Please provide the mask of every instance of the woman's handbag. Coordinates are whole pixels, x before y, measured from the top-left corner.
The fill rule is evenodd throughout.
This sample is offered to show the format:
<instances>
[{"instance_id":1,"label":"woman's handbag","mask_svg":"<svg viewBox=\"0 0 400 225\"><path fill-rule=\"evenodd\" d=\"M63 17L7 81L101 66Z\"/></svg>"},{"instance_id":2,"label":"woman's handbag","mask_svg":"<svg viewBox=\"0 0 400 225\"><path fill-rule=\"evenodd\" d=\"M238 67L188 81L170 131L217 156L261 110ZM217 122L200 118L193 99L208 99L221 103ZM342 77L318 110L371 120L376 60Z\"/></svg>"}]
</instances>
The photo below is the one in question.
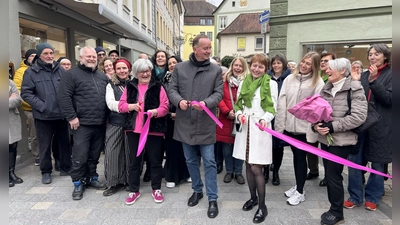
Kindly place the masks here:
<instances>
[{"instance_id":1,"label":"woman's handbag","mask_svg":"<svg viewBox=\"0 0 400 225\"><path fill-rule=\"evenodd\" d=\"M232 128L231 136L235 136L237 131L238 131L240 125L238 121L237 120L236 116L235 115L233 130ZM232 93L231 86L228 84L230 95L232 106L233 110L234 108L234 104L233 97Z\"/></svg>"},{"instance_id":2,"label":"woman's handbag","mask_svg":"<svg viewBox=\"0 0 400 225\"><path fill-rule=\"evenodd\" d=\"M352 129L352 131L358 134L358 135L366 131L371 127L379 122L381 118L381 116L376 110L374 106L369 102L368 101L368 106L367 117L364 123L360 126L356 128ZM348 106L349 108L346 114L346 115L350 115L351 113L351 88L348 92L347 99Z\"/></svg>"}]
</instances>

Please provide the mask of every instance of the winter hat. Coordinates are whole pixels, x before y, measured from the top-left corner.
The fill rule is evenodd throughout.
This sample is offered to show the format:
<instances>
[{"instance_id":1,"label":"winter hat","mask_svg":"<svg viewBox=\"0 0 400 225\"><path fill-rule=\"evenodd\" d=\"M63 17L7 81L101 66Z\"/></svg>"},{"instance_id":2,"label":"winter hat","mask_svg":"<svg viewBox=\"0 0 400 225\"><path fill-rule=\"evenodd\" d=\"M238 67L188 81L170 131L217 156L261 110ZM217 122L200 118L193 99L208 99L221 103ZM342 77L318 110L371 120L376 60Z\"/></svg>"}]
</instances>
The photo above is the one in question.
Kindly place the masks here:
<instances>
[{"instance_id":1,"label":"winter hat","mask_svg":"<svg viewBox=\"0 0 400 225\"><path fill-rule=\"evenodd\" d=\"M105 53L107 52L100 46L97 46L95 49L97 54L102 51Z\"/></svg>"},{"instance_id":2,"label":"winter hat","mask_svg":"<svg viewBox=\"0 0 400 225\"><path fill-rule=\"evenodd\" d=\"M28 49L25 54L25 59L27 60L28 59L30 55L35 54L37 53L36 49Z\"/></svg>"},{"instance_id":3,"label":"winter hat","mask_svg":"<svg viewBox=\"0 0 400 225\"><path fill-rule=\"evenodd\" d=\"M119 57L119 51L115 50L111 50L108 54L109 57L111 53L116 53Z\"/></svg>"},{"instance_id":4,"label":"winter hat","mask_svg":"<svg viewBox=\"0 0 400 225\"><path fill-rule=\"evenodd\" d=\"M37 45L36 47L37 53L37 55L39 58L41 54L44 49L48 48L52 50L54 53L54 48L48 43L41 43Z\"/></svg>"}]
</instances>

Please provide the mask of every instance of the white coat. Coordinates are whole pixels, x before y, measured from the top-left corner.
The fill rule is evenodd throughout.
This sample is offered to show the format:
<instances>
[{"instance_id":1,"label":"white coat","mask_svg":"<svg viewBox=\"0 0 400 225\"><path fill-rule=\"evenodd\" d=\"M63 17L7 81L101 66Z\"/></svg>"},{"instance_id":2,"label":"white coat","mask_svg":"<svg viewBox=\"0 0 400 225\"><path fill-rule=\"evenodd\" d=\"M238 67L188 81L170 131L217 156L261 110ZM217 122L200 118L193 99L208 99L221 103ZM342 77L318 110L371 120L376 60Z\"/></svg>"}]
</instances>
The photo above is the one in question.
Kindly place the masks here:
<instances>
[{"instance_id":1,"label":"white coat","mask_svg":"<svg viewBox=\"0 0 400 225\"><path fill-rule=\"evenodd\" d=\"M252 164L267 165L272 163L272 135L264 131L262 131L254 124L259 122L259 120L264 119L267 123L268 128L272 128L271 123L274 117L274 114L265 111L261 108L260 101L261 100L260 93L260 87L255 92L254 98L252 100L252 108L244 107L244 109L237 111L235 116L242 114L246 117L246 124L243 124L241 131L236 133L233 153L233 157L238 158L236 159L246 160L246 152L247 134L250 127L249 146L249 157L247 163ZM276 82L270 79L270 85L271 95L275 111L277 110L278 86ZM239 86L238 93L240 93L243 81Z\"/></svg>"}]
</instances>

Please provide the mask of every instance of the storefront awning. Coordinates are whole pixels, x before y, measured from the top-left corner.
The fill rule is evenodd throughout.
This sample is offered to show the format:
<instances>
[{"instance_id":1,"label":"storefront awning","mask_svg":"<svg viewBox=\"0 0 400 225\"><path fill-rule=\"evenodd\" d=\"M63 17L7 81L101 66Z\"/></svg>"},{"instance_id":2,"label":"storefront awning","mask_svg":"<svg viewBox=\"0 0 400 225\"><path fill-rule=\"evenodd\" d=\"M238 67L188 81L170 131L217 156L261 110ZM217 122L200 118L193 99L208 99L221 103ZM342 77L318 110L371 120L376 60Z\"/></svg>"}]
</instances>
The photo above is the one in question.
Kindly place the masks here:
<instances>
[{"instance_id":1,"label":"storefront awning","mask_svg":"<svg viewBox=\"0 0 400 225\"><path fill-rule=\"evenodd\" d=\"M104 4L98 3L88 3L84 1L76 1L54 0L58 3L66 7L71 10L76 12L92 21L96 21L96 24L91 24L101 29L111 30L122 35L123 37L135 40L141 41L155 48L156 48L156 42L138 29L123 19L116 13Z\"/></svg>"}]
</instances>

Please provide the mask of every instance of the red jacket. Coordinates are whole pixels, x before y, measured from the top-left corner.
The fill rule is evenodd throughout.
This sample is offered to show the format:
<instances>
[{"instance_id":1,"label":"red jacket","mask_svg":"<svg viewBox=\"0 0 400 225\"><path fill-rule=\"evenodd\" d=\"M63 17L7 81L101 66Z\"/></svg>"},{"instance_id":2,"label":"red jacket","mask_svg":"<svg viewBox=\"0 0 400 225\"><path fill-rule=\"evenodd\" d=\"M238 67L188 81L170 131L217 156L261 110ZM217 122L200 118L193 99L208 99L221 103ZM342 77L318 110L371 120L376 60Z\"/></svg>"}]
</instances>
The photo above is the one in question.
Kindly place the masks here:
<instances>
[{"instance_id":1,"label":"red jacket","mask_svg":"<svg viewBox=\"0 0 400 225\"><path fill-rule=\"evenodd\" d=\"M221 101L218 105L219 113L219 119L223 125L222 129L217 126L216 132L217 138L217 142L222 142L232 144L234 143L235 139L231 134L234 126L234 120L227 118L228 113L233 109L229 91L229 81L225 81L227 82L224 82L223 93L223 97ZM237 99L237 95L238 87L231 87L232 92L232 96L234 100L234 104L235 103Z\"/></svg>"}]
</instances>

